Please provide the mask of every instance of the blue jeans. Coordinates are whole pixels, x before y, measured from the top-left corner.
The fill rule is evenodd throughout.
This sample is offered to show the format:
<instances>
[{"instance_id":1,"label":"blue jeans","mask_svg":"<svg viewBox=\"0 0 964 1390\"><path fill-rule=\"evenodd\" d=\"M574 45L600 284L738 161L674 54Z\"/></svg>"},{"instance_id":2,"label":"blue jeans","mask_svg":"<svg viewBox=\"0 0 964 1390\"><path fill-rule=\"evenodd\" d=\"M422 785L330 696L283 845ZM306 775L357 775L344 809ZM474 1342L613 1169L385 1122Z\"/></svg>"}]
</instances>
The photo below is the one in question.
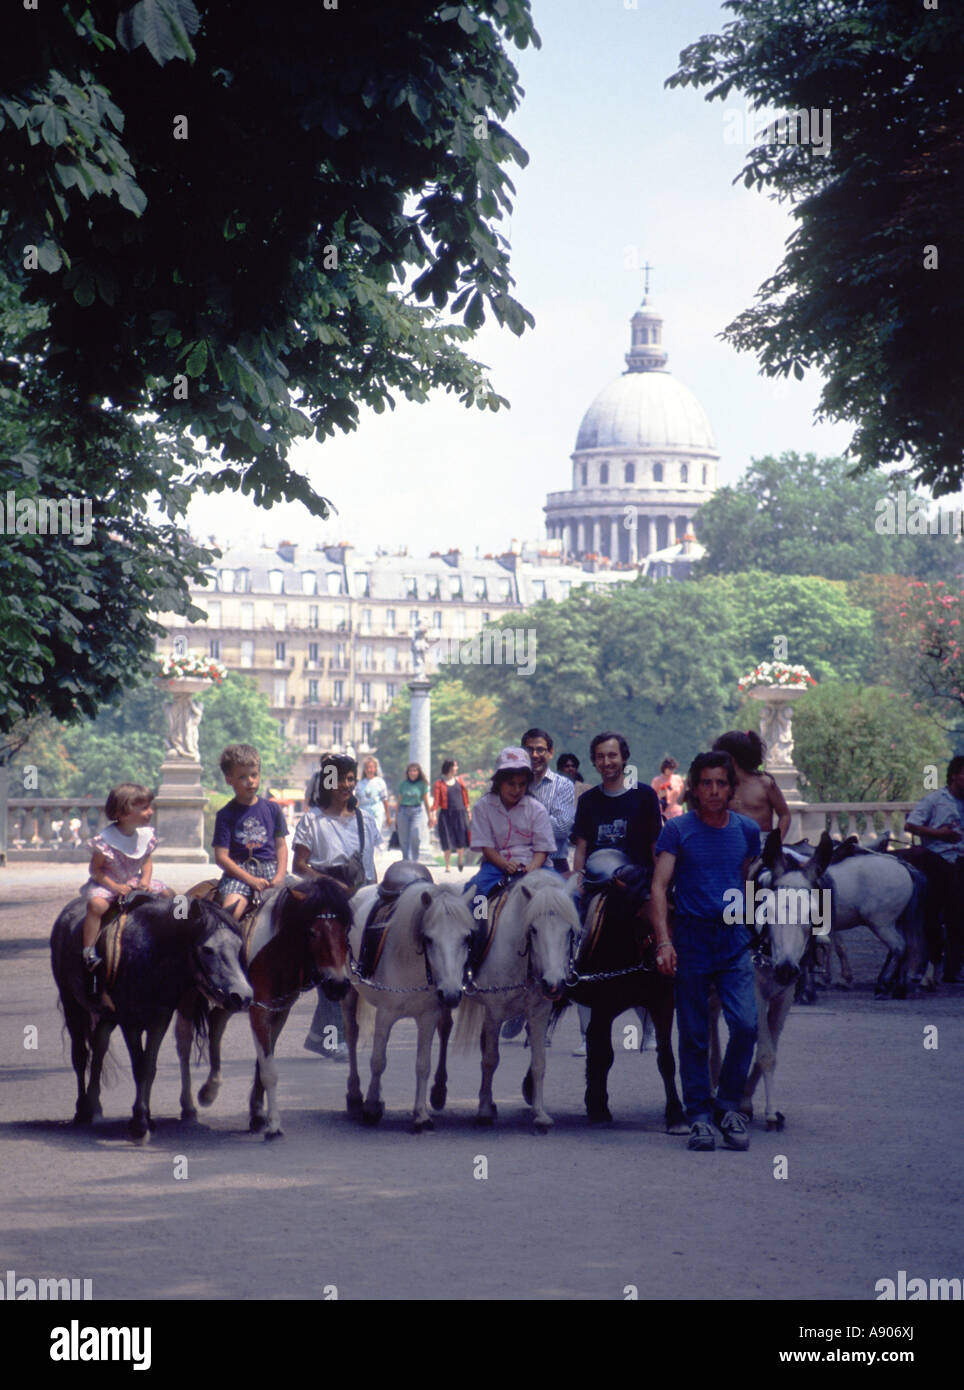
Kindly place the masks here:
<instances>
[{"instance_id":1,"label":"blue jeans","mask_svg":"<svg viewBox=\"0 0 964 1390\"><path fill-rule=\"evenodd\" d=\"M421 839L428 829L426 816L422 805L412 807L402 805L398 807L397 820L397 827L403 859L415 861L419 858Z\"/></svg>"},{"instance_id":2,"label":"blue jeans","mask_svg":"<svg viewBox=\"0 0 964 1390\"><path fill-rule=\"evenodd\" d=\"M711 1120L714 1110L732 1111L740 1107L758 1033L753 966L749 950L750 932L744 924L725 925L718 920L676 916L672 939L677 956L675 994L679 1041L680 1072L684 1103L689 1121ZM711 982L715 983L730 1035L721 1067L716 1101L712 1099L709 1072L709 1015L708 990Z\"/></svg>"}]
</instances>

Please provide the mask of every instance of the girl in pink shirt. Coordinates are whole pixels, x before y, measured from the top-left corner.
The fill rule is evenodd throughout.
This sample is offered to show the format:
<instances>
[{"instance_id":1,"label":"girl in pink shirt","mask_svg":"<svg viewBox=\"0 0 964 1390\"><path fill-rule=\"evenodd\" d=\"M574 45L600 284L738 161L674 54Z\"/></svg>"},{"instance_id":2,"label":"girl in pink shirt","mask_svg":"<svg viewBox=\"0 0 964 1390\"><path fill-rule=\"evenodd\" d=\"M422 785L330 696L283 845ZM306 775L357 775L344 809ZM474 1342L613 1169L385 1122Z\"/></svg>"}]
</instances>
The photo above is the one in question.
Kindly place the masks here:
<instances>
[{"instance_id":1,"label":"girl in pink shirt","mask_svg":"<svg viewBox=\"0 0 964 1390\"><path fill-rule=\"evenodd\" d=\"M488 894L504 876L540 869L555 850L555 838L548 814L541 802L527 794L533 775L528 753L523 748L505 748L500 754L492 781L492 789L474 805L470 847L482 851L483 864L468 888L477 893Z\"/></svg>"}]
</instances>

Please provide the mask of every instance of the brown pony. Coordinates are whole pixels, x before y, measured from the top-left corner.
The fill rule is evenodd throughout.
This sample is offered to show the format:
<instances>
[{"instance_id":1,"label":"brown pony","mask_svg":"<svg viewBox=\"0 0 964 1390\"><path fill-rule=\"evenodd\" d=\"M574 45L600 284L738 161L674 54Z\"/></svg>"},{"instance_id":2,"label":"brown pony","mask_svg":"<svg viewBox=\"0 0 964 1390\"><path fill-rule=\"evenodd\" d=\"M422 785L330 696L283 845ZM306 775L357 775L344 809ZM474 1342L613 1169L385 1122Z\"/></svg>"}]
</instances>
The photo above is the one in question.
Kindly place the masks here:
<instances>
[{"instance_id":1,"label":"brown pony","mask_svg":"<svg viewBox=\"0 0 964 1390\"><path fill-rule=\"evenodd\" d=\"M244 946L242 959L255 996L249 1016L257 1055L249 1108L249 1128L253 1132L264 1130L266 1140L283 1136L276 1098L278 1073L273 1053L287 1017L299 994L320 984L329 998L340 1001L349 990L348 934L352 919L348 890L338 880L325 876L298 887L283 886L267 891L258 907L243 919ZM221 1040L230 1014L217 1008L211 1013L208 1042L211 1072L198 1094L201 1105L212 1105L221 1087ZM190 1050L193 1033L189 1010L179 1011L175 1029L182 1083L182 1119L194 1119L198 1116L191 1090Z\"/></svg>"}]
</instances>

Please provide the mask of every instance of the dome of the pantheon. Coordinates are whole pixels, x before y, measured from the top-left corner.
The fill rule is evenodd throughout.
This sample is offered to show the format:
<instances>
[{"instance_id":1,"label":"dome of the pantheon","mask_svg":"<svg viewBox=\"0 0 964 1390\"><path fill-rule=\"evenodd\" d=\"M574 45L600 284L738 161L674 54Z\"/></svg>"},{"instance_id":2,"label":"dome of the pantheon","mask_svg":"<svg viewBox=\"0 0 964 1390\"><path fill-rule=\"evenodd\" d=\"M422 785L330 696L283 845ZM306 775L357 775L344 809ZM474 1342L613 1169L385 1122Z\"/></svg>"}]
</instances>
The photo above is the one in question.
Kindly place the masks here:
<instances>
[{"instance_id":1,"label":"dome of the pantheon","mask_svg":"<svg viewBox=\"0 0 964 1390\"><path fill-rule=\"evenodd\" d=\"M584 416L577 435L576 451L600 448L636 448L678 449L715 452L715 444L707 415L694 394L666 370L652 369L647 371L629 371L607 386L597 395Z\"/></svg>"},{"instance_id":2,"label":"dome of the pantheon","mask_svg":"<svg viewBox=\"0 0 964 1390\"><path fill-rule=\"evenodd\" d=\"M631 319L631 346L625 357L626 371L597 394L581 420L572 457L571 487L548 494L545 509L548 533L568 556L602 559L616 565L631 566L692 536L699 508L711 497L717 485L719 457L708 417L695 395L666 369L668 354L663 344L663 315L648 301L648 294Z\"/></svg>"}]
</instances>

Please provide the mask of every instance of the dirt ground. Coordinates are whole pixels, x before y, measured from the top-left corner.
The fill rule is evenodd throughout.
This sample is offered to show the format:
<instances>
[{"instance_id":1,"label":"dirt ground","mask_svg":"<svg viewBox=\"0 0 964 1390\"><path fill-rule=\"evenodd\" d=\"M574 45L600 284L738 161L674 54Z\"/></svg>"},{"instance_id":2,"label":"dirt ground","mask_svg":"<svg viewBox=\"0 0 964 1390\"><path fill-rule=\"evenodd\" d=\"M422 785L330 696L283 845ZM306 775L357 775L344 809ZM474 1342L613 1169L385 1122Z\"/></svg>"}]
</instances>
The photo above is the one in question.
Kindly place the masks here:
<instances>
[{"instance_id":1,"label":"dirt ground","mask_svg":"<svg viewBox=\"0 0 964 1390\"><path fill-rule=\"evenodd\" d=\"M429 1135L408 1131L414 1088L414 1027L401 1023L393 1034L384 1086L387 1115L378 1129L362 1129L344 1114L346 1067L302 1050L314 996L298 1003L279 1044L284 1139L270 1144L246 1131L253 1050L246 1019L232 1021L225 1042L225 1083L216 1105L191 1126L178 1122L178 1067L171 1035L164 1041L152 1105L158 1131L141 1147L126 1138L133 1088L123 1041L115 1034L116 1081L104 1096L106 1123L92 1131L71 1127L75 1088L48 960L49 926L83 872L70 876L21 871L0 882L0 1179L0 1274L92 1278L94 1299L320 1298L361 1299L623 1299L629 1296L681 1299L873 1299L876 1280L897 1276L960 1277L960 1099L964 988L940 986L938 994L897 1002L873 1000L872 985L883 951L863 928L849 935L857 992L825 991L816 1006L792 1010L779 1052L779 1104L789 1121L784 1132L769 1134L755 1121L750 1152L696 1154L662 1131L662 1092L653 1054L623 1049L622 1030L635 1016L618 1020L611 1086L612 1129L589 1129L582 1109L583 1061L570 1055L579 1038L574 1010L565 1016L548 1057L546 1102L556 1126L548 1137L533 1135L519 1089L528 1056L519 1041L504 1044L495 1086L500 1118L494 1131L473 1128L480 1069L476 1055L452 1058L448 1106ZM188 868L165 875L179 889L200 875ZM37 1049L23 1046L30 1025L37 1027ZM937 1026L937 1048L923 1046L929 1026Z\"/></svg>"}]
</instances>

